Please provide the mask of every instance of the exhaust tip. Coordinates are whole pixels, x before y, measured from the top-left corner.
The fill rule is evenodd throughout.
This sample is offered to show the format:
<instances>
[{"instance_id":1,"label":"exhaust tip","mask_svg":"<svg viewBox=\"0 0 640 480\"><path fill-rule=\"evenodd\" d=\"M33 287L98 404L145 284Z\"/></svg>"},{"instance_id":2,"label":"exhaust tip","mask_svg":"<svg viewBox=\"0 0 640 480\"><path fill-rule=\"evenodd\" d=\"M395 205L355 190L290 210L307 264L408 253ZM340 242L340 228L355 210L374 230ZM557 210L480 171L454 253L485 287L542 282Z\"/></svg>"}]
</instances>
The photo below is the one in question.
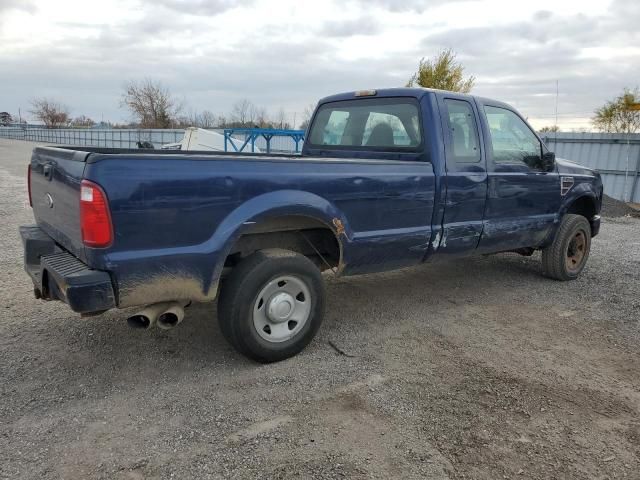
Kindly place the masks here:
<instances>
[{"instance_id":1,"label":"exhaust tip","mask_svg":"<svg viewBox=\"0 0 640 480\"><path fill-rule=\"evenodd\" d=\"M127 320L128 325L132 328L137 329L148 329L151 324L150 318L145 315L136 314L130 317Z\"/></svg>"},{"instance_id":2,"label":"exhaust tip","mask_svg":"<svg viewBox=\"0 0 640 480\"><path fill-rule=\"evenodd\" d=\"M162 329L170 329L176 326L181 320L177 314L173 312L169 311L164 313L159 316L157 322L157 326Z\"/></svg>"}]
</instances>

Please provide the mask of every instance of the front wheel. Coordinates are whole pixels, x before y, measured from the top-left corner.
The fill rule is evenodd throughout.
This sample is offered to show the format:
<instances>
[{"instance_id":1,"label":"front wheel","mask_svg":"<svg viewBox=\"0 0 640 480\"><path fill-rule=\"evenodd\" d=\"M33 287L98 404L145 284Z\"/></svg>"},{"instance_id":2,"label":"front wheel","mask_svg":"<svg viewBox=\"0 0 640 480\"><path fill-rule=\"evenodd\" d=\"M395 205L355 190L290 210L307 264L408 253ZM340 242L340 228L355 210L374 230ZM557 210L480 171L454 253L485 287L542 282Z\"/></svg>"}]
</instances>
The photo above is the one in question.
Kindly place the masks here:
<instances>
[{"instance_id":1,"label":"front wheel","mask_svg":"<svg viewBox=\"0 0 640 480\"><path fill-rule=\"evenodd\" d=\"M221 288L218 306L218 319L223 335L239 352L252 359L264 363L282 360L297 354L312 340L320 326L324 313L325 294L324 283L319 270L308 258L288 250L270 249L256 252L242 261L233 269Z\"/></svg>"},{"instance_id":2,"label":"front wheel","mask_svg":"<svg viewBox=\"0 0 640 480\"><path fill-rule=\"evenodd\" d=\"M552 244L542 250L542 261L544 273L551 278L563 281L576 279L585 267L589 255L591 242L591 230L590 225L586 218L580 215L566 214L562 219Z\"/></svg>"}]
</instances>

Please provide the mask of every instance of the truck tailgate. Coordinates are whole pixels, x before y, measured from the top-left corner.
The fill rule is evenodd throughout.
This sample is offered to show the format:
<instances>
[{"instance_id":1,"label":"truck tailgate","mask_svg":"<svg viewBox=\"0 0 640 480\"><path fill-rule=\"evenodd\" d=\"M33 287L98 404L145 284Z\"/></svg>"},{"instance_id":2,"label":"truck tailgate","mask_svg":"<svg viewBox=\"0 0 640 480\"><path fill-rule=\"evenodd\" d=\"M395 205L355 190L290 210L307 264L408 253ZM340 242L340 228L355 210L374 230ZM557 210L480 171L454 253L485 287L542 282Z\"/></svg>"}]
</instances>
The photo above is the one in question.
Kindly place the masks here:
<instances>
[{"instance_id":1,"label":"truck tailgate","mask_svg":"<svg viewBox=\"0 0 640 480\"><path fill-rule=\"evenodd\" d=\"M38 226L63 247L80 259L85 260L85 256L80 224L80 189L87 152L67 150L51 147L37 147L33 152L31 160L30 183L31 198L35 218Z\"/></svg>"}]
</instances>

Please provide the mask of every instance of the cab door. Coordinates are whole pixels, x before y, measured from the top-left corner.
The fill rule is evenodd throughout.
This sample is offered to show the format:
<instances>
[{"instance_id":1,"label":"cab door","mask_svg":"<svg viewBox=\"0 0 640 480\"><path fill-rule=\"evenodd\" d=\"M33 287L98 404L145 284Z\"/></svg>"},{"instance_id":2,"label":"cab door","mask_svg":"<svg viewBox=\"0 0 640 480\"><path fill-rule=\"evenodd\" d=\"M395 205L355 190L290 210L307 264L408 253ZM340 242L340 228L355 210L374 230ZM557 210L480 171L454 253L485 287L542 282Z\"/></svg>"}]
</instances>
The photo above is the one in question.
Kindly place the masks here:
<instances>
[{"instance_id":1,"label":"cab door","mask_svg":"<svg viewBox=\"0 0 640 480\"><path fill-rule=\"evenodd\" d=\"M477 106L470 97L452 94L447 94L439 96L439 106L445 143L446 171L446 199L442 235L437 254L461 255L474 253L480 239L483 227L483 218L487 193L487 176L486 161L481 132L479 127Z\"/></svg>"},{"instance_id":2,"label":"cab door","mask_svg":"<svg viewBox=\"0 0 640 480\"><path fill-rule=\"evenodd\" d=\"M488 190L483 233L478 249L483 253L487 253L539 246L546 240L558 218L561 197L559 179L555 164L551 168L543 162L544 146L537 136L519 114L505 105L497 103L479 103L483 128L487 139L488 161Z\"/></svg>"}]
</instances>

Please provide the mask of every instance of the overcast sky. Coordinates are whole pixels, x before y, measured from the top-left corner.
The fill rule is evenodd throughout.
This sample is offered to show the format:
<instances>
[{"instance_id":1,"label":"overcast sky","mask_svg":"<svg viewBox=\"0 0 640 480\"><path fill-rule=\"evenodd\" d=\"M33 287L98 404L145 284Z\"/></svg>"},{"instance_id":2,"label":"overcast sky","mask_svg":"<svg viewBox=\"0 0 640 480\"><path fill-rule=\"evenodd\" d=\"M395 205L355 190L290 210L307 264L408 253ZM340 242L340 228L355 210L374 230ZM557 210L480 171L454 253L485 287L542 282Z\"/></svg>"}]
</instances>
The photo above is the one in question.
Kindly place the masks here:
<instances>
[{"instance_id":1,"label":"overcast sky","mask_svg":"<svg viewBox=\"0 0 640 480\"><path fill-rule=\"evenodd\" d=\"M246 98L274 113L282 106L292 119L320 97L342 91L404 85L423 56L431 57L444 48L453 48L469 74L476 76L474 93L503 100L517 107L537 127L554 124L556 80L559 84L559 122L563 129L590 127L589 119L594 109L626 87L640 85L640 0L539 0L528 2L511 0L429 1L405 0L280 1L254 0L58 0L54 1L0 0L0 111L27 112L30 98L46 96L67 104L74 116L84 114L97 120L128 121L128 113L119 106L124 81L147 77L161 81L191 109L227 113L236 101Z\"/></svg>"}]
</instances>

